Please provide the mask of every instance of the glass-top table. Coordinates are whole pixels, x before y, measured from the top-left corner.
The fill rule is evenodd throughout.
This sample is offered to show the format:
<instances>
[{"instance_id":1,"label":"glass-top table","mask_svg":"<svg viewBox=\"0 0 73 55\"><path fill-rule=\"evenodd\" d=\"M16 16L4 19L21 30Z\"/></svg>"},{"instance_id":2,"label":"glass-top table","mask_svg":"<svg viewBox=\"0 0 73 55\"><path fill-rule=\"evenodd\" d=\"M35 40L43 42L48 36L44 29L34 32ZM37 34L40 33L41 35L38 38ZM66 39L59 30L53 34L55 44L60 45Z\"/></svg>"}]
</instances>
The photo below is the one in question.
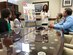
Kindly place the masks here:
<instances>
[{"instance_id":1,"label":"glass-top table","mask_svg":"<svg viewBox=\"0 0 73 55\"><path fill-rule=\"evenodd\" d=\"M8 36L12 36L8 38L11 38L12 42L11 40L12 44L8 47L6 48L9 50L11 50L7 52L11 52L8 54L17 55L61 55L63 50L64 40L62 31L53 29L44 30L40 30L30 29L30 31L26 30L28 29L23 29L23 27L20 32L18 34L14 33ZM13 38L14 36L21 37L18 41L18 39L19 38ZM4 38L0 39L3 40L4 40ZM17 41L14 41L14 39L17 40Z\"/></svg>"}]
</instances>

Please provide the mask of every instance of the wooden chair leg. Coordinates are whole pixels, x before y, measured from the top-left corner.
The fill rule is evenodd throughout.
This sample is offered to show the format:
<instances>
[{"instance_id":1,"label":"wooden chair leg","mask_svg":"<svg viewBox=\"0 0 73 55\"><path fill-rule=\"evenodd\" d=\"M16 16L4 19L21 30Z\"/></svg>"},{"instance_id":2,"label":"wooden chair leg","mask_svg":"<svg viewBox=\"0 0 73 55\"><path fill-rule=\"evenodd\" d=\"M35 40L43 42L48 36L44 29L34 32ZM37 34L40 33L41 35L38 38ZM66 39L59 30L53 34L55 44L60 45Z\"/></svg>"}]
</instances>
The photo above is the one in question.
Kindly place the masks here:
<instances>
[{"instance_id":1,"label":"wooden chair leg","mask_svg":"<svg viewBox=\"0 0 73 55\"><path fill-rule=\"evenodd\" d=\"M0 49L3 49L3 46L1 42L0 45Z\"/></svg>"},{"instance_id":2,"label":"wooden chair leg","mask_svg":"<svg viewBox=\"0 0 73 55\"><path fill-rule=\"evenodd\" d=\"M7 55L12 55L13 53L13 49L14 48L10 47L8 48L7 49Z\"/></svg>"}]
</instances>

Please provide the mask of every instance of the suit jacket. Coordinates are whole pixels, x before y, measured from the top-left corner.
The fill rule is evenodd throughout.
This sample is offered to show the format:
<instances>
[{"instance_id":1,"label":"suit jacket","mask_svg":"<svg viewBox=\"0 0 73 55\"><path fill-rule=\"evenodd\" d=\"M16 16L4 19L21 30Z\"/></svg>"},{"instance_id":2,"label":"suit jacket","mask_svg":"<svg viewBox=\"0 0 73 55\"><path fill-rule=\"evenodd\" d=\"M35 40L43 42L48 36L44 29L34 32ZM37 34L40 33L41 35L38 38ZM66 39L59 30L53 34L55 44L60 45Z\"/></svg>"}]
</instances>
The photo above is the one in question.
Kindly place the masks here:
<instances>
[{"instance_id":1,"label":"suit jacket","mask_svg":"<svg viewBox=\"0 0 73 55\"><path fill-rule=\"evenodd\" d=\"M2 19L0 19L0 34L7 32L8 32L8 25L6 20Z\"/></svg>"}]
</instances>

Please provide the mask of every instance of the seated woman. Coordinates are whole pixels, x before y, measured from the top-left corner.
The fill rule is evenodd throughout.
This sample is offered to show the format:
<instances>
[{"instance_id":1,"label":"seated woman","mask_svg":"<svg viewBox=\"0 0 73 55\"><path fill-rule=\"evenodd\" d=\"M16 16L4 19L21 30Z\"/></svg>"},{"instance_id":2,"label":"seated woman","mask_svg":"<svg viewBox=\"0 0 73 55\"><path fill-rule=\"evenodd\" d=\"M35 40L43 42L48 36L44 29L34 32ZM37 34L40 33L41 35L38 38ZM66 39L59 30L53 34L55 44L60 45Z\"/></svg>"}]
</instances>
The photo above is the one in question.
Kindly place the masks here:
<instances>
[{"instance_id":1,"label":"seated woman","mask_svg":"<svg viewBox=\"0 0 73 55\"><path fill-rule=\"evenodd\" d=\"M57 18L57 23L59 23L60 22L62 17L63 17L62 13L58 13Z\"/></svg>"},{"instance_id":2,"label":"seated woman","mask_svg":"<svg viewBox=\"0 0 73 55\"><path fill-rule=\"evenodd\" d=\"M15 14L16 18L14 20L14 24L15 32L18 34L20 31L21 26L20 17L21 13L20 12L16 12Z\"/></svg>"},{"instance_id":3,"label":"seated woman","mask_svg":"<svg viewBox=\"0 0 73 55\"><path fill-rule=\"evenodd\" d=\"M11 18L10 10L6 8L5 10L4 8L1 12L1 16L0 23L0 34L8 32L10 32L11 28L9 21L10 16Z\"/></svg>"}]
</instances>

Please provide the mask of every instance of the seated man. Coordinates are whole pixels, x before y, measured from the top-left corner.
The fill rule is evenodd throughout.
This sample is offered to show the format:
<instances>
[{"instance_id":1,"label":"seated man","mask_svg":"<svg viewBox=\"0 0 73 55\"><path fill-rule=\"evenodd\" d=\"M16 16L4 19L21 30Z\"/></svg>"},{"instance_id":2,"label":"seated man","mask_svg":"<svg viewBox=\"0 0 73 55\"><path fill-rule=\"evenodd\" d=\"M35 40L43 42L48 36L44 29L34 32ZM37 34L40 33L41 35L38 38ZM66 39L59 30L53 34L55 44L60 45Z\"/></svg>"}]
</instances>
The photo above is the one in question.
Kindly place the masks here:
<instances>
[{"instance_id":1,"label":"seated man","mask_svg":"<svg viewBox=\"0 0 73 55\"><path fill-rule=\"evenodd\" d=\"M50 24L50 26L49 27L57 29L59 29L63 30L64 34L69 34L69 32L73 32L73 16L71 16L72 14L72 9L68 8L65 8L65 10L63 14L63 18L62 21L56 24Z\"/></svg>"}]
</instances>

